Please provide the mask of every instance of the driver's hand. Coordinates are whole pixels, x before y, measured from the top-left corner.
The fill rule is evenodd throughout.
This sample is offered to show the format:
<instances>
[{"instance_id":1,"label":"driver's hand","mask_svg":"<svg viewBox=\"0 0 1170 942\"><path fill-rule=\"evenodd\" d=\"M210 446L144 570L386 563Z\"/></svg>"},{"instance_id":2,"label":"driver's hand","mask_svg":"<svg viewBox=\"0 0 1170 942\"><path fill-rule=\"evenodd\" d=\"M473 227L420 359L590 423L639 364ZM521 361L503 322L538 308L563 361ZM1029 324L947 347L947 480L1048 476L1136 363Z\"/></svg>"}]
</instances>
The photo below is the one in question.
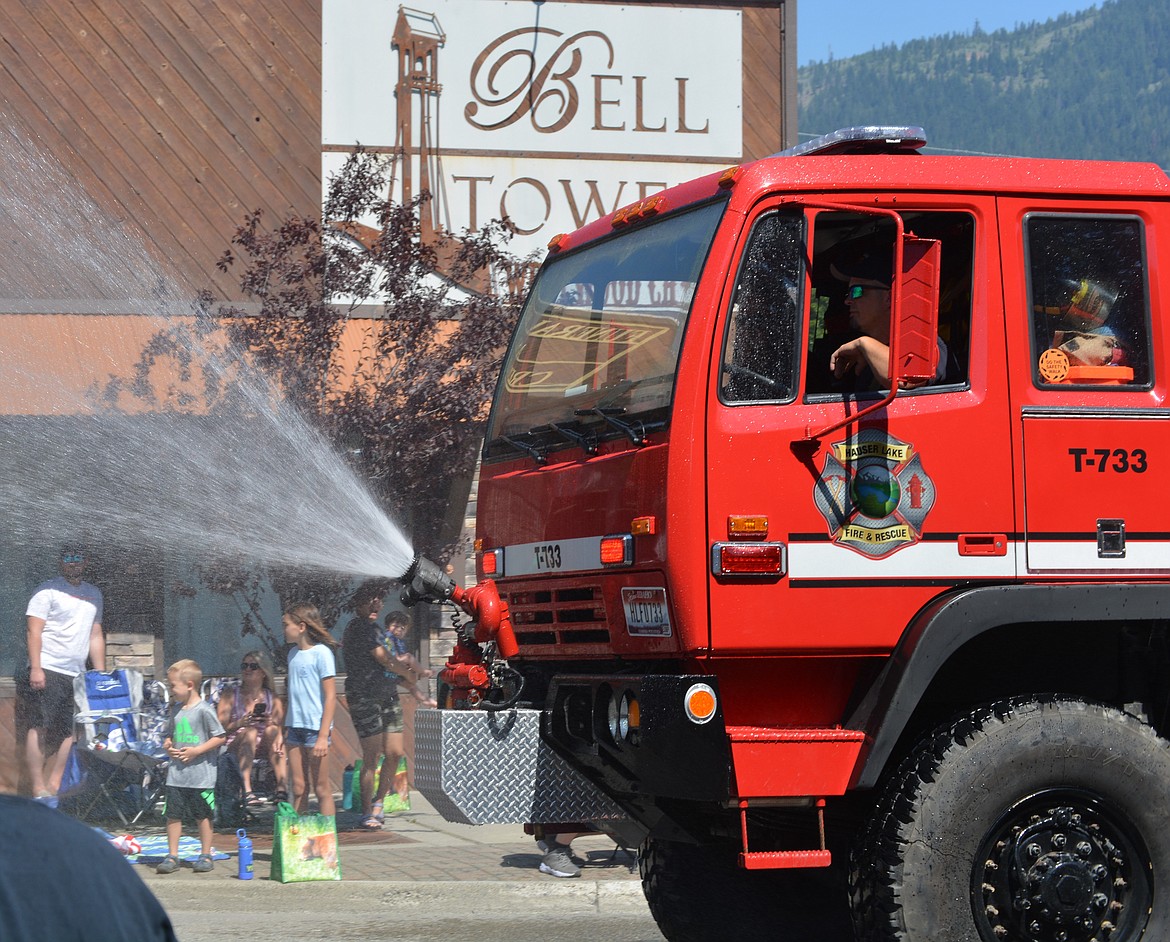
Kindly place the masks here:
<instances>
[{"instance_id":1,"label":"driver's hand","mask_svg":"<svg viewBox=\"0 0 1170 942\"><path fill-rule=\"evenodd\" d=\"M860 374L867 364L863 348L862 338L856 338L837 348L830 357L829 366L835 378L841 378L852 372Z\"/></svg>"}]
</instances>

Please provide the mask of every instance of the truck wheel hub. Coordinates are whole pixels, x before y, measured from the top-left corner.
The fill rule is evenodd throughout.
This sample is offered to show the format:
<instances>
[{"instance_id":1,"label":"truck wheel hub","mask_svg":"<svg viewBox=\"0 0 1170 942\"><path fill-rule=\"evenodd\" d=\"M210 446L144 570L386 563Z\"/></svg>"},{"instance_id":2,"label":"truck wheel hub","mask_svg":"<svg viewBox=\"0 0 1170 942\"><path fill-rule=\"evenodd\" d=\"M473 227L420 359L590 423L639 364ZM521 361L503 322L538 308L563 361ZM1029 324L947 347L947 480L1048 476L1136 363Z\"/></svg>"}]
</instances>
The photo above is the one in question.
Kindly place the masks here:
<instances>
[{"instance_id":1,"label":"truck wheel hub","mask_svg":"<svg viewBox=\"0 0 1170 942\"><path fill-rule=\"evenodd\" d=\"M981 937L989 942L1017 939L1033 942L1082 942L1108 938L1119 923L1128 900L1133 862L1141 856L1124 831L1103 813L1101 801L1094 796L1062 790L1035 796L1017 804L989 830L973 873L972 903Z\"/></svg>"}]
</instances>

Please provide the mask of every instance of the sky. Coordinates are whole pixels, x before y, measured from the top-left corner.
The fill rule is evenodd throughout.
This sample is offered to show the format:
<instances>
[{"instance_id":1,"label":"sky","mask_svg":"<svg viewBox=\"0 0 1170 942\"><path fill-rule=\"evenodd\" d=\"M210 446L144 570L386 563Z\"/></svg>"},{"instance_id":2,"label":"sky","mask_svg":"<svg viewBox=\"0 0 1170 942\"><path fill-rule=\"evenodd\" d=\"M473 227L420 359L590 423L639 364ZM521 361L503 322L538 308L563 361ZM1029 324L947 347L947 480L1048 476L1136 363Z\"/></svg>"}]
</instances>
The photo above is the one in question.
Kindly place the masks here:
<instances>
[{"instance_id":1,"label":"sky","mask_svg":"<svg viewBox=\"0 0 1170 942\"><path fill-rule=\"evenodd\" d=\"M1042 22L1064 13L1080 12L1098 4L1081 0L982 0L971 4L949 0L810 0L797 0L797 29L798 63L802 66L811 62L845 58L867 52L886 44L900 45L906 41L951 33L970 33L977 22L986 33L1034 21Z\"/></svg>"}]
</instances>

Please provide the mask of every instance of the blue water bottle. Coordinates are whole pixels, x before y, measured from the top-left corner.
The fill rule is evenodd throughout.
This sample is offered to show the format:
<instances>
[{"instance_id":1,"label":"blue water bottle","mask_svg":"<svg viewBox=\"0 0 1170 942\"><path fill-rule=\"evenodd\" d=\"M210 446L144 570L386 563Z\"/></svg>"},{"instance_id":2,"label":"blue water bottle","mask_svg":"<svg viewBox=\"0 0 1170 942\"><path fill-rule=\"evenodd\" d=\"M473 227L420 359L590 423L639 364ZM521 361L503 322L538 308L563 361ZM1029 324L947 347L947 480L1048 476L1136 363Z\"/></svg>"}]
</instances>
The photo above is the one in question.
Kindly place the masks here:
<instances>
[{"instance_id":1,"label":"blue water bottle","mask_svg":"<svg viewBox=\"0 0 1170 942\"><path fill-rule=\"evenodd\" d=\"M253 842L247 835L245 829L237 829L238 845L238 876L240 880L252 880L254 869L253 862Z\"/></svg>"},{"instance_id":2,"label":"blue water bottle","mask_svg":"<svg viewBox=\"0 0 1170 942\"><path fill-rule=\"evenodd\" d=\"M343 787L342 810L351 810L353 801L353 788L355 772L354 765L347 765L343 771Z\"/></svg>"}]
</instances>

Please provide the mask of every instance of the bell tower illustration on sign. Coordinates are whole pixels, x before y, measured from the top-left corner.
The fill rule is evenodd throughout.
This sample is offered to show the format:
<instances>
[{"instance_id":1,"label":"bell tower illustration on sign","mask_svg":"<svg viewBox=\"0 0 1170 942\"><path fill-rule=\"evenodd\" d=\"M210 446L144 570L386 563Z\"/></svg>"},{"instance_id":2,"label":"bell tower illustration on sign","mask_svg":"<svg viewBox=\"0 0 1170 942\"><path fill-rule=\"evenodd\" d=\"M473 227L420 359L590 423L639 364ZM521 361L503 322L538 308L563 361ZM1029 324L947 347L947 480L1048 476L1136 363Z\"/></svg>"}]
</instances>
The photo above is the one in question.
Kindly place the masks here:
<instances>
[{"instance_id":1,"label":"bell tower illustration on sign","mask_svg":"<svg viewBox=\"0 0 1170 942\"><path fill-rule=\"evenodd\" d=\"M438 226L440 193L431 188L431 178L442 181L439 164L435 108L442 90L437 69L438 50L445 44L445 36L435 14L400 6L391 45L398 51L398 75L395 89L397 116L394 153L396 162L401 156L402 170L401 202L406 205L415 197L413 177L416 156L419 173L419 191L431 193L431 201L420 208L420 235L424 243L433 242ZM417 143L414 131L416 116L418 127Z\"/></svg>"}]
</instances>

